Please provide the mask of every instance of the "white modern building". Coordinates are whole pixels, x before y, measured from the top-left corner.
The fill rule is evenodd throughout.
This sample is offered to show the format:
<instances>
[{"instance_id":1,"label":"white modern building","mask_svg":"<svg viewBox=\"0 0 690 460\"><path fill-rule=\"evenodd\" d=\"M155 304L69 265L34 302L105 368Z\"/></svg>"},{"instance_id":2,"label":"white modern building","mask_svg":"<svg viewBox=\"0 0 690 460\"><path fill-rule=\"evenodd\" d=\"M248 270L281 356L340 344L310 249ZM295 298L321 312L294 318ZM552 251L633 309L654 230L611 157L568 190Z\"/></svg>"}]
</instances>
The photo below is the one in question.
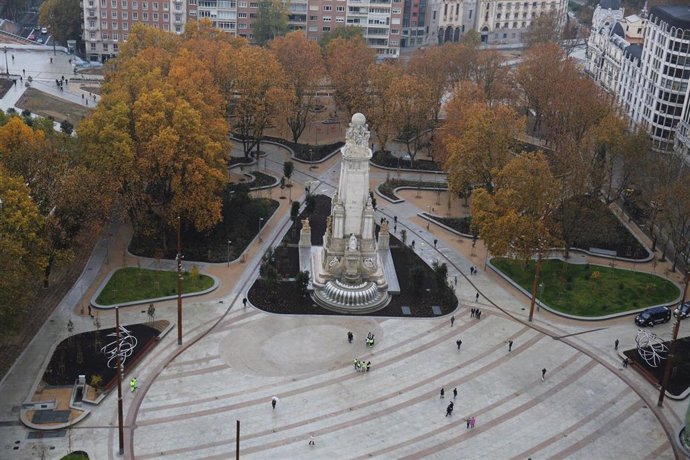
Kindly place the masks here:
<instances>
[{"instance_id":1,"label":"white modern building","mask_svg":"<svg viewBox=\"0 0 690 460\"><path fill-rule=\"evenodd\" d=\"M642 14L623 17L623 10L618 7L618 0L602 0L594 15L592 31L588 41L588 59L586 71L609 92L613 93L622 111L629 119L632 126L642 127L649 133L655 147L659 150L670 150L676 141L676 148L689 145L687 138L690 124L688 112L688 82L690 78L690 8L686 6L661 6L651 8L648 19L645 9Z\"/></svg>"}]
</instances>

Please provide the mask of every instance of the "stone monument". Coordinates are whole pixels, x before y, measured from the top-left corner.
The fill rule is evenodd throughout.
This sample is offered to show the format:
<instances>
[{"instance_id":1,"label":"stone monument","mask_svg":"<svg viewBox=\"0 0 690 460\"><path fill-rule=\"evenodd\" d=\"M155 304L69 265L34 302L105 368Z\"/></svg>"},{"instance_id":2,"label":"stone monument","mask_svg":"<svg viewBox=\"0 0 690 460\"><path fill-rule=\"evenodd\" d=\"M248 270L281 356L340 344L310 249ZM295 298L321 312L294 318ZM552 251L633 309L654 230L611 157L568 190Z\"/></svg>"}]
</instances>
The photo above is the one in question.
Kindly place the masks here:
<instances>
[{"instance_id":1,"label":"stone monument","mask_svg":"<svg viewBox=\"0 0 690 460\"><path fill-rule=\"evenodd\" d=\"M373 312L385 306L390 299L388 285L378 250L388 250L388 237L387 222L383 221L378 242L375 233L375 214L369 192L369 161L372 155L369 145L369 133L364 115L358 113L353 116L346 134L346 144L341 148L342 162L338 188L332 200L330 215L327 220L327 228L323 238L323 247L311 252L313 298L321 306L338 311L361 313Z\"/></svg>"}]
</instances>

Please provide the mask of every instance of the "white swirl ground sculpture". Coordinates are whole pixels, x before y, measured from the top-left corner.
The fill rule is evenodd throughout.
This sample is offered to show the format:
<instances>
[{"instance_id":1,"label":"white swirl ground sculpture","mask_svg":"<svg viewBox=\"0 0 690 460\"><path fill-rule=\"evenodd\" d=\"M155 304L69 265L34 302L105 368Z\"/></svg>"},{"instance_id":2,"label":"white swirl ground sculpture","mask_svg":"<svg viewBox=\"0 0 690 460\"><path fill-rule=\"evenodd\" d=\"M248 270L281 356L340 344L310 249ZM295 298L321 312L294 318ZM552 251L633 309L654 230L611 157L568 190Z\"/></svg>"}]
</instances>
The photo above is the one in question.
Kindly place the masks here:
<instances>
[{"instance_id":1,"label":"white swirl ground sculpture","mask_svg":"<svg viewBox=\"0 0 690 460\"><path fill-rule=\"evenodd\" d=\"M127 359L132 355L134 350L138 343L138 339L129 332L124 326L120 326L120 354L121 364L123 367ZM112 337L115 339L101 348L101 351L108 357L107 366L114 369L117 365L117 332L112 332L106 337Z\"/></svg>"},{"instance_id":2,"label":"white swirl ground sculpture","mask_svg":"<svg viewBox=\"0 0 690 460\"><path fill-rule=\"evenodd\" d=\"M657 368L661 360L667 359L669 349L660 338L653 333L638 328L638 333L636 337L637 349L639 355L646 361L649 366Z\"/></svg>"}]
</instances>

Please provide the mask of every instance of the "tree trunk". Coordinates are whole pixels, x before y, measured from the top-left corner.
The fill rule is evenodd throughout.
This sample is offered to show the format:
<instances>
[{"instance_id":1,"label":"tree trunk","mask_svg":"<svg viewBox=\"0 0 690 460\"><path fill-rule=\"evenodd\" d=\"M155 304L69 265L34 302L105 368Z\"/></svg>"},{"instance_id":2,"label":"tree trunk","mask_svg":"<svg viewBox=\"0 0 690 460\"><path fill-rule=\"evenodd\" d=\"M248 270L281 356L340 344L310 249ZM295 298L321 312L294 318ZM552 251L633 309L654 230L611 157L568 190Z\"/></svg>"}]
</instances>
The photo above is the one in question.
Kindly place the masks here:
<instances>
[{"instance_id":1,"label":"tree trunk","mask_svg":"<svg viewBox=\"0 0 690 460\"><path fill-rule=\"evenodd\" d=\"M44 278L43 287L48 289L49 285L49 279L55 259L54 253L49 256L48 262L44 270Z\"/></svg>"},{"instance_id":2,"label":"tree trunk","mask_svg":"<svg viewBox=\"0 0 690 460\"><path fill-rule=\"evenodd\" d=\"M537 290L541 274L542 256L540 252L537 257L535 269L535 275L533 281L528 321L532 323L534 308L536 302L536 298Z\"/></svg>"}]
</instances>

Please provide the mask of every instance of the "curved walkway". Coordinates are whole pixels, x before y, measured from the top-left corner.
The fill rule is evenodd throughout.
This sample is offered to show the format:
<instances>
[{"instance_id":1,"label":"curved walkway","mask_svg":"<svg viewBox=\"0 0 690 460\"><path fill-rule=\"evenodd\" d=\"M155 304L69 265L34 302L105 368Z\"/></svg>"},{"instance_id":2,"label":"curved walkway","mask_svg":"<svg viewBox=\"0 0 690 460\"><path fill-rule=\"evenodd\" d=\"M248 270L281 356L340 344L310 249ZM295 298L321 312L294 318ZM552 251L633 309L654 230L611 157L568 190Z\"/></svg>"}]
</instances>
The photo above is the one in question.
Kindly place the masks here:
<instances>
[{"instance_id":1,"label":"curved walkway","mask_svg":"<svg viewBox=\"0 0 690 460\"><path fill-rule=\"evenodd\" d=\"M273 315L242 305L241 299L255 276L260 257L267 246L278 243L288 224L287 200L281 200L279 213L264 230L264 242L252 244L245 264L206 266L224 282L218 292L184 306L184 346L178 347L171 332L135 371L141 386L139 393L125 393L126 435L125 458L226 459L234 456L235 420L241 420L241 455L253 458L567 458L675 458L670 438L687 404L667 401L664 410L655 408L656 392L632 370L622 370L612 344L617 337L623 350L632 346L636 329L628 319L603 322L600 328L538 312L534 324L526 324L525 301L483 268L481 242L473 249L470 242L425 222L416 216L422 207L408 202L380 207L381 215L398 216L398 230L405 228L425 261L443 260L450 264L449 279L458 278L456 289L461 302L453 328L448 317L431 319L392 319L369 317L314 317ZM117 459L116 398L113 394L71 434L71 444L97 458ZM298 164L293 180L299 184L318 180L311 189L332 195L340 164L335 158L313 170ZM287 153L267 147L268 157L260 166L280 173ZM175 302L157 304L157 317L175 320ZM373 362L370 373L356 373L351 363L355 357ZM133 259L114 248L106 259L116 265ZM124 323L145 319L137 308L123 311ZM443 417L454 387L459 390L452 416ZM368 349L362 340L370 330L378 337L376 348ZM116 231L106 244L109 249L127 237ZM2 432L9 442L22 430L4 427ZM482 320L471 319L468 309L476 307L483 309ZM22 447L13 458L29 458L30 449ZM477 427L467 430L465 419L474 415ZM670 334L670 324L654 329L660 335ZM467 276L471 264L481 269L479 275ZM65 450L67 439L48 440ZM281 398L274 411L269 405L273 395ZM354 331L355 342L347 343L346 331ZM507 340L514 340L513 351L508 352ZM546 379L541 381L541 368L547 368ZM445 388L445 399L438 398L441 387ZM307 446L312 434L317 445ZM456 339L462 339L462 348L457 350Z\"/></svg>"}]
</instances>

